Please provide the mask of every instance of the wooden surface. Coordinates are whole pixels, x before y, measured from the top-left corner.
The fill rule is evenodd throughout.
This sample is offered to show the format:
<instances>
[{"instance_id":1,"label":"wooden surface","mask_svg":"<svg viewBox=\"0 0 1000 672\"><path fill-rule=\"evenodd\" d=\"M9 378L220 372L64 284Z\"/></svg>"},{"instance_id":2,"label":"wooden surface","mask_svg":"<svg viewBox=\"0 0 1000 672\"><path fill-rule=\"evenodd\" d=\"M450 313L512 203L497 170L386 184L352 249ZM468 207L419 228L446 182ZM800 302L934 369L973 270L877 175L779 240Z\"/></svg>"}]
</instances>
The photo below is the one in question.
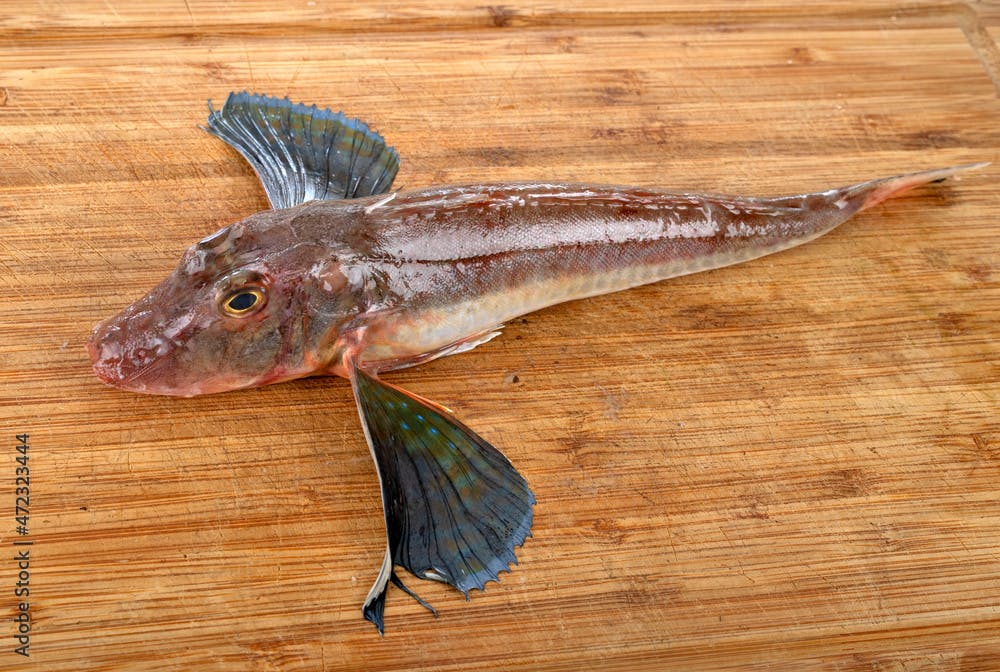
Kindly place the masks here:
<instances>
[{"instance_id":1,"label":"wooden surface","mask_svg":"<svg viewBox=\"0 0 1000 672\"><path fill-rule=\"evenodd\" d=\"M392 380L444 404L502 449L527 477L538 497L534 530L514 572L467 602L445 586L413 583L441 611L438 620L393 588L383 641L358 611L382 558L383 535L376 480L346 383L323 378L192 400L148 397L106 389L90 373L83 346L92 324L131 302L170 270L187 244L267 205L253 174L228 148L201 131L207 101L246 88L343 109L380 129L402 155L401 185L501 179L561 179L769 195L819 189L897 172L1000 158L999 6L912 2L643 2L615 12L607 1L484 5L474 2L327 3L123 2L9 2L0 12L0 390L4 437L0 469L0 670L384 670L607 669L1000 670L1000 437L998 369L1000 294L997 166L879 207L815 243L764 260L543 311L509 325L502 337L475 351L393 375ZM31 540L31 658L14 655L14 540ZM14 434L30 433L31 517L28 537L14 533Z\"/></svg>"}]
</instances>

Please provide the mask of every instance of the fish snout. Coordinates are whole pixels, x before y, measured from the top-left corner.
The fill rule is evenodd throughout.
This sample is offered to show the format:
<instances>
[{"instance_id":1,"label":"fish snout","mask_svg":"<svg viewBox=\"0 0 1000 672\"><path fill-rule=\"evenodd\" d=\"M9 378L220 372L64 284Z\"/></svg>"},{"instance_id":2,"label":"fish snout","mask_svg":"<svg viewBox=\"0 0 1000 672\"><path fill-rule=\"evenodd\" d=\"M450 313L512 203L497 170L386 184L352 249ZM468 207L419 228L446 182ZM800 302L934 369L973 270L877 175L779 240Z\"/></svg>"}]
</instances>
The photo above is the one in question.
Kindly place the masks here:
<instances>
[{"instance_id":1,"label":"fish snout","mask_svg":"<svg viewBox=\"0 0 1000 672\"><path fill-rule=\"evenodd\" d=\"M169 351L165 340L140 334L131 334L127 326L113 317L96 325L86 346L91 360L93 371L98 378L111 386L139 391L143 391L143 386L138 379Z\"/></svg>"},{"instance_id":2,"label":"fish snout","mask_svg":"<svg viewBox=\"0 0 1000 672\"><path fill-rule=\"evenodd\" d=\"M120 349L112 338L117 329L112 327L111 320L104 320L95 326L86 345L94 373L101 381L111 385L116 385L121 378L122 360Z\"/></svg>"},{"instance_id":3,"label":"fish snout","mask_svg":"<svg viewBox=\"0 0 1000 672\"><path fill-rule=\"evenodd\" d=\"M95 326L85 345L92 367L95 373L103 382L107 382L105 370L100 358L100 348L98 344L98 334L103 322Z\"/></svg>"}]
</instances>

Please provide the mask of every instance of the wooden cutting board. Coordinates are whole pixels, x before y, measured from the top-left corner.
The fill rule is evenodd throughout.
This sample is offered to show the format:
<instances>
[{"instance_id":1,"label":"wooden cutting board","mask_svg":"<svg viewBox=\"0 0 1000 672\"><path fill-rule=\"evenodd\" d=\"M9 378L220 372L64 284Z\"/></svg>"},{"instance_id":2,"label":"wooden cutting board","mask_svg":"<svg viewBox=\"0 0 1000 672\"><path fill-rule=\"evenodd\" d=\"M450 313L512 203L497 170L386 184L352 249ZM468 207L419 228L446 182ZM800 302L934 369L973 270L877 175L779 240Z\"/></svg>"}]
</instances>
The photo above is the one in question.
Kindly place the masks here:
<instances>
[{"instance_id":1,"label":"wooden cutting board","mask_svg":"<svg viewBox=\"0 0 1000 672\"><path fill-rule=\"evenodd\" d=\"M616 4L591 0L565 8L542 2L487 6L472 2L327 3L108 2L19 2L0 10L0 367L3 440L0 461L0 670L405 670L588 669L1000 670L1000 237L997 165L893 201L804 247L751 263L545 310L508 325L502 337L471 352L393 375L390 380L444 404L502 449L526 476L538 497L534 535L519 553L520 566L468 602L446 586L410 581L441 613L436 620L395 588L389 596L384 640L359 615L384 545L377 482L345 382L317 379L191 400L142 396L105 388L94 378L82 347L92 325L138 297L168 272L188 244L267 205L253 173L231 150L195 127L205 119L205 102L244 88L340 108L373 124L404 157L398 185L514 179L556 179L768 195L803 192L911 170L1000 158L1000 10L992 3L730 1ZM17 434L29 434L30 504L25 535L15 519ZM21 601L31 616L28 657L14 653ZM16 597L19 553L28 551L28 597Z\"/></svg>"}]
</instances>

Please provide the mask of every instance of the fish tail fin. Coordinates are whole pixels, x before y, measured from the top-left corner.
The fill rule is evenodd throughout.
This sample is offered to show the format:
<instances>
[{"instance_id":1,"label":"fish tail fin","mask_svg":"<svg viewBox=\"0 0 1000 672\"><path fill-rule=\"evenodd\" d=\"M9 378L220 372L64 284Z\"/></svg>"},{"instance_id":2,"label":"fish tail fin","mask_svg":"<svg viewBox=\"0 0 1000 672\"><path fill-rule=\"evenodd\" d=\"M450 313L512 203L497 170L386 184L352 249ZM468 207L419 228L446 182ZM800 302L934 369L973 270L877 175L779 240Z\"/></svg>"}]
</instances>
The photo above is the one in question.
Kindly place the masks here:
<instances>
[{"instance_id":1,"label":"fish tail fin","mask_svg":"<svg viewBox=\"0 0 1000 672\"><path fill-rule=\"evenodd\" d=\"M514 548L521 546L530 534L535 499L524 478L499 451L457 420L447 409L384 382L351 363L350 376L364 431L375 461L381 485L388 547L381 571L364 604L363 615L383 633L383 614L388 582L396 584L430 610L434 610L403 585L393 570L398 564L419 578L445 582L468 596L470 590L482 588L516 563Z\"/></svg>"},{"instance_id":2,"label":"fish tail fin","mask_svg":"<svg viewBox=\"0 0 1000 672\"><path fill-rule=\"evenodd\" d=\"M989 162L980 162L944 168L906 174L863 182L843 189L842 203L853 205L858 212L868 209L914 188L925 184L939 182L964 171L982 168L989 165Z\"/></svg>"}]
</instances>

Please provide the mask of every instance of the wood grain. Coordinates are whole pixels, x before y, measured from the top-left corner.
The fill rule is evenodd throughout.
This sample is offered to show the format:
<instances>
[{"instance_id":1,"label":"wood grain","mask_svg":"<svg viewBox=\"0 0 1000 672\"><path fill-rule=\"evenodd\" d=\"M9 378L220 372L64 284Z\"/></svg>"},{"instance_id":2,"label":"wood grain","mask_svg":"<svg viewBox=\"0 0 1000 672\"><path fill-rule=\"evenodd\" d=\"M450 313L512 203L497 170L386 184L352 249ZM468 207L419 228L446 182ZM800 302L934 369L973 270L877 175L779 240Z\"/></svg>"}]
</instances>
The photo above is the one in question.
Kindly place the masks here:
<instances>
[{"instance_id":1,"label":"wood grain","mask_svg":"<svg viewBox=\"0 0 1000 672\"><path fill-rule=\"evenodd\" d=\"M206 101L243 87L332 106L368 120L400 150L403 186L490 179L564 179L765 195L817 189L908 170L1000 158L996 3L957 5L929 2L637 2L624 9L596 0L561 8L541 1L489 7L472 2L331 3L109 2L27 3L0 12L0 287L0 399L6 443L0 463L0 558L13 557L14 433L31 433L32 640L29 660L12 653L15 563L0 561L1 670L395 670L596 669L1000 670L1000 301L997 166L871 210L822 240L772 258L543 311L508 326L503 336L475 351L394 375L393 381L449 406L510 456L537 493L536 524L515 571L467 602L442 585L416 586L442 613L436 620L396 590L390 594L384 641L359 615L382 556L378 489L347 384L325 378L191 400L148 397L103 388L90 372L82 346L92 324L130 302L163 276L190 242L267 205L252 173L230 150L201 131Z\"/></svg>"}]
</instances>

